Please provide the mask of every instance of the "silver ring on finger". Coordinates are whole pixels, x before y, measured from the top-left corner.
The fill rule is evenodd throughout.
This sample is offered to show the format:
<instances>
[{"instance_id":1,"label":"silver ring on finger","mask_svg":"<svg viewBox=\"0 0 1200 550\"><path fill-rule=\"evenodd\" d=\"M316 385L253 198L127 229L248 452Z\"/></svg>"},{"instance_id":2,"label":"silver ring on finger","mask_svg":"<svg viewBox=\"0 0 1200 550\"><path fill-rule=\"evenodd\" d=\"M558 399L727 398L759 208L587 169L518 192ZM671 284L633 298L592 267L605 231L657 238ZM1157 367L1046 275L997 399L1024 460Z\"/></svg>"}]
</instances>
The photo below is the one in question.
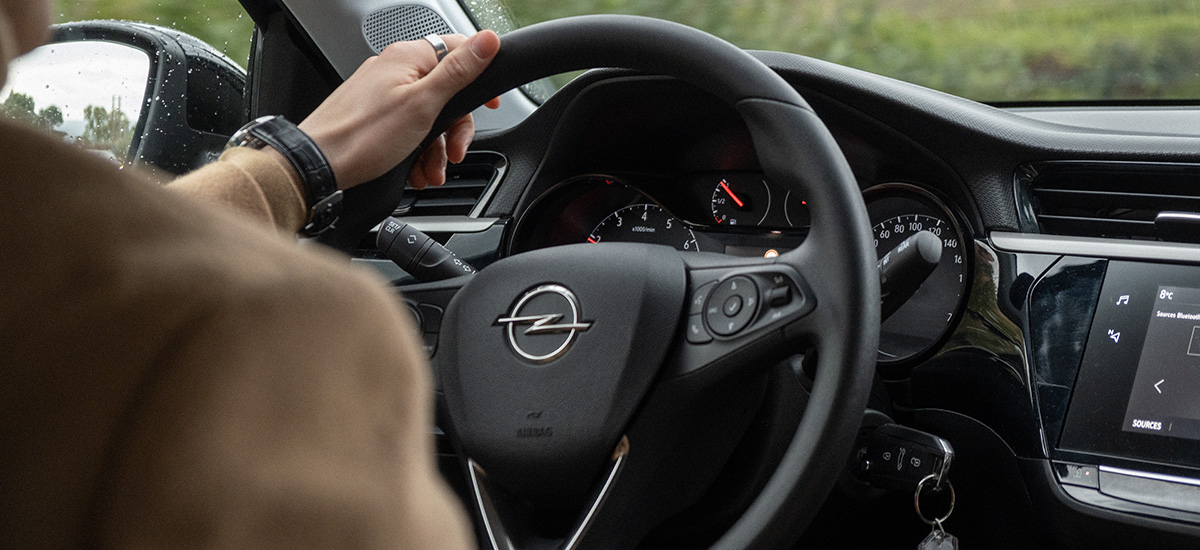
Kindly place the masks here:
<instances>
[{"instance_id":1,"label":"silver ring on finger","mask_svg":"<svg viewBox=\"0 0 1200 550\"><path fill-rule=\"evenodd\" d=\"M448 47L442 38L436 34L431 34L423 38L431 44L437 57L439 63L448 53Z\"/></svg>"}]
</instances>

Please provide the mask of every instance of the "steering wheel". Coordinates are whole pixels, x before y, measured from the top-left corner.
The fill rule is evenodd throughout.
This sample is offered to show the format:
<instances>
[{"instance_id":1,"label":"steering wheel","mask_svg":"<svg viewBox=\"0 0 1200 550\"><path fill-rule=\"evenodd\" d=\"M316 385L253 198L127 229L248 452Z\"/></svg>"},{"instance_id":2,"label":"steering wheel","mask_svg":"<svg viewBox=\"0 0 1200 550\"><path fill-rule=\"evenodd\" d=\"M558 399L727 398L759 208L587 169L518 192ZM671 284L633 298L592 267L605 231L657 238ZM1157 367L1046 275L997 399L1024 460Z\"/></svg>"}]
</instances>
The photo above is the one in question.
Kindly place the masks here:
<instances>
[{"instance_id":1,"label":"steering wheel","mask_svg":"<svg viewBox=\"0 0 1200 550\"><path fill-rule=\"evenodd\" d=\"M475 83L449 101L429 139L488 99L540 77L592 67L616 67L675 77L709 92L736 109L747 125L767 179L810 199L811 228L802 245L773 259L741 259L711 254L681 254L669 247L617 243L550 248L501 259L470 279L461 279L444 316L436 362L449 421L447 428L469 476L481 541L495 549L608 547L632 542L640 495L675 491L662 460L680 421L697 412L693 408L735 381L763 374L776 359L800 352L816 353L816 376L805 412L768 484L713 548L774 548L792 543L823 503L851 451L871 384L879 326L879 281L868 218L857 183L834 139L803 98L778 75L744 51L709 34L679 24L641 17L604 15L567 18L530 26L505 35L500 53ZM360 205L383 200L377 216L357 223L359 228L377 223L395 204L379 186L348 192L346 211L365 210Z\"/></svg>"}]
</instances>

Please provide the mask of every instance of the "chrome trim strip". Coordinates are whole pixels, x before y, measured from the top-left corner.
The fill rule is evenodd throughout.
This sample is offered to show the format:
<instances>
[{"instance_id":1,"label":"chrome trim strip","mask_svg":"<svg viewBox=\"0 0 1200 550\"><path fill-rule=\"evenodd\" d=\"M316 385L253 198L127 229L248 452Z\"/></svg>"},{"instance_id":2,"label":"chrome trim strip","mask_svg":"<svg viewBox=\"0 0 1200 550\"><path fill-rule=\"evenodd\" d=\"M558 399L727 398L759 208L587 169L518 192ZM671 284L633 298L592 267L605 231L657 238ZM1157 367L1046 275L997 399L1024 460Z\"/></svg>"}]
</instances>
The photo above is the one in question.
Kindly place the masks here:
<instances>
[{"instance_id":1,"label":"chrome trim strip","mask_svg":"<svg viewBox=\"0 0 1200 550\"><path fill-rule=\"evenodd\" d=\"M938 443L944 459L940 469L936 474L936 483L939 487L946 476L954 458L954 452L948 441L938 437Z\"/></svg>"},{"instance_id":2,"label":"chrome trim strip","mask_svg":"<svg viewBox=\"0 0 1200 550\"><path fill-rule=\"evenodd\" d=\"M416 229L426 233L477 233L486 231L498 222L500 218L473 218L465 216L408 216L401 219ZM377 233L382 225L382 222L371 229L371 233Z\"/></svg>"},{"instance_id":3,"label":"chrome trim strip","mask_svg":"<svg viewBox=\"0 0 1200 550\"><path fill-rule=\"evenodd\" d=\"M614 451L613 458L613 464L602 486L595 499L572 536L562 550L575 550L584 534L590 526L592 520L600 507L606 499L615 480L622 469L629 451L629 442L627 436L623 436Z\"/></svg>"},{"instance_id":4,"label":"chrome trim strip","mask_svg":"<svg viewBox=\"0 0 1200 550\"><path fill-rule=\"evenodd\" d=\"M1129 470L1101 465L1098 467L1099 471L1128 476L1187 485L1200 487L1200 479L1188 478L1177 476Z\"/></svg>"},{"instance_id":5,"label":"chrome trim strip","mask_svg":"<svg viewBox=\"0 0 1200 550\"><path fill-rule=\"evenodd\" d=\"M513 543L504 530L498 514L494 508L484 486L486 474L482 467L472 459L468 459L468 468L471 480L473 494L492 550L515 550ZM630 447L628 437L623 435L612 454L612 464L603 484L596 494L595 498L568 541L562 546L560 550L576 550L597 512L608 496L626 461Z\"/></svg>"},{"instance_id":6,"label":"chrome trim strip","mask_svg":"<svg viewBox=\"0 0 1200 550\"><path fill-rule=\"evenodd\" d=\"M1200 214L1189 212L1165 211L1160 211L1156 218L1156 224L1158 219L1165 219L1183 222L1184 223L1195 224L1200 223Z\"/></svg>"},{"instance_id":7,"label":"chrome trim strip","mask_svg":"<svg viewBox=\"0 0 1200 550\"><path fill-rule=\"evenodd\" d=\"M502 161L494 166L495 172L484 191L479 197L469 213L469 217L482 217L487 207L506 176L509 169L510 164L506 156L496 151L476 151L479 153L484 153L497 155Z\"/></svg>"},{"instance_id":8,"label":"chrome trim strip","mask_svg":"<svg viewBox=\"0 0 1200 550\"><path fill-rule=\"evenodd\" d=\"M1034 253L1121 259L1175 262L1200 263L1200 246L1177 243L1107 239L1088 237L1074 237L994 231L990 235L991 244L1000 251Z\"/></svg>"},{"instance_id":9,"label":"chrome trim strip","mask_svg":"<svg viewBox=\"0 0 1200 550\"><path fill-rule=\"evenodd\" d=\"M482 467L472 459L468 459L468 469L470 474L473 492L482 521L491 546L492 550L514 550L512 543L504 531L497 514L483 485L483 478L487 477ZM500 546L499 541L504 541L504 547Z\"/></svg>"}]
</instances>

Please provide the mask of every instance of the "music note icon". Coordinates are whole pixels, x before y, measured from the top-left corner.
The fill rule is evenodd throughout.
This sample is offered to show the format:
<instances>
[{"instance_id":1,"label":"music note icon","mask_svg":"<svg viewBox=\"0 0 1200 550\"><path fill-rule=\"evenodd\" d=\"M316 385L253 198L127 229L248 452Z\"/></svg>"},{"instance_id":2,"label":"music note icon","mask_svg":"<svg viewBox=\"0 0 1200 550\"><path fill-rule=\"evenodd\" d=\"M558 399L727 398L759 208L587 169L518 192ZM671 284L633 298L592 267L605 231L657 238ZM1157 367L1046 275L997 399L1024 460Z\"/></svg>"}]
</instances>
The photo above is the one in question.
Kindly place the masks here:
<instances>
[{"instance_id":1,"label":"music note icon","mask_svg":"<svg viewBox=\"0 0 1200 550\"><path fill-rule=\"evenodd\" d=\"M1122 295L1117 299L1116 304L1117 305L1127 305L1129 302L1129 295Z\"/></svg>"}]
</instances>

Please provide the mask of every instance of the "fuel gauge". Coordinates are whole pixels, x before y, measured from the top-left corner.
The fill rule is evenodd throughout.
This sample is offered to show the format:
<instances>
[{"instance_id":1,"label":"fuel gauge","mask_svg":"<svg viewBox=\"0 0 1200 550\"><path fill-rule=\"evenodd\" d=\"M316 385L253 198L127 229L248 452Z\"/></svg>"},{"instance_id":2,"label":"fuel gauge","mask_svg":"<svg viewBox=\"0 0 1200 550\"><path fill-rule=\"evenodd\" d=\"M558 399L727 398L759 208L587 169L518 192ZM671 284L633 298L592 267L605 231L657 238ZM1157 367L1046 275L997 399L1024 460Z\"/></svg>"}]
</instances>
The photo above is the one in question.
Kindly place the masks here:
<instances>
[{"instance_id":1,"label":"fuel gauge","mask_svg":"<svg viewBox=\"0 0 1200 550\"><path fill-rule=\"evenodd\" d=\"M754 226L760 224L765 218L769 210L771 201L771 192L766 182L761 176L748 174L744 175L729 175L719 181L713 191L711 203L713 217L718 225L743 225Z\"/></svg>"}]
</instances>

